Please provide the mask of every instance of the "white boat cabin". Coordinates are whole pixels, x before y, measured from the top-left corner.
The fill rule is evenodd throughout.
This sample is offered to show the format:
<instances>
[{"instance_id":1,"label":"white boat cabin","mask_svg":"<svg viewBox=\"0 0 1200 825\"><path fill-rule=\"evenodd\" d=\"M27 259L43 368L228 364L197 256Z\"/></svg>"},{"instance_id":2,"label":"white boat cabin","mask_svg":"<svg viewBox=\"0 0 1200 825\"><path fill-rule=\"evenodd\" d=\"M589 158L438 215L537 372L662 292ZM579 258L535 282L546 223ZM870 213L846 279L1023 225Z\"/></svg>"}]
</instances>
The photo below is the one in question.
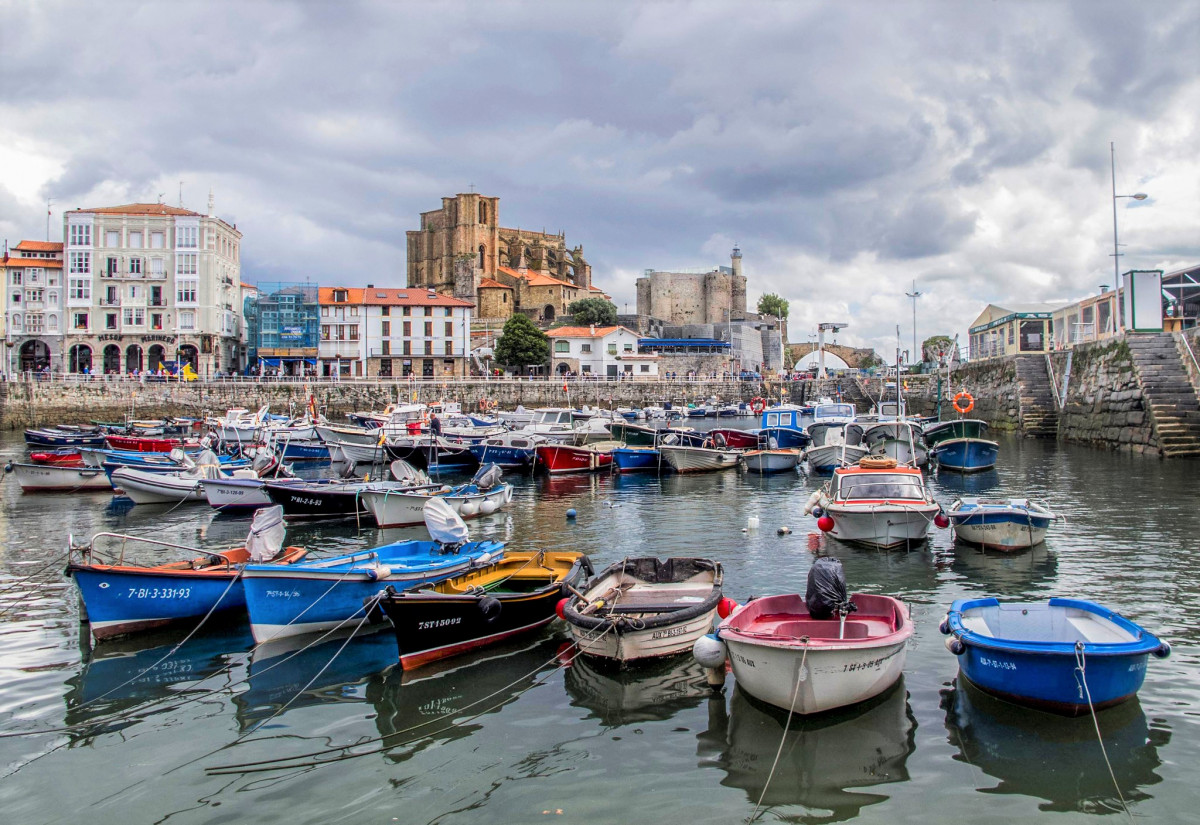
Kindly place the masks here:
<instances>
[{"instance_id":1,"label":"white boat cabin","mask_svg":"<svg viewBox=\"0 0 1200 825\"><path fill-rule=\"evenodd\" d=\"M925 501L926 492L920 471L910 472L887 472L851 470L835 472L830 497L835 501L886 500L892 501L901 500Z\"/></svg>"}]
</instances>

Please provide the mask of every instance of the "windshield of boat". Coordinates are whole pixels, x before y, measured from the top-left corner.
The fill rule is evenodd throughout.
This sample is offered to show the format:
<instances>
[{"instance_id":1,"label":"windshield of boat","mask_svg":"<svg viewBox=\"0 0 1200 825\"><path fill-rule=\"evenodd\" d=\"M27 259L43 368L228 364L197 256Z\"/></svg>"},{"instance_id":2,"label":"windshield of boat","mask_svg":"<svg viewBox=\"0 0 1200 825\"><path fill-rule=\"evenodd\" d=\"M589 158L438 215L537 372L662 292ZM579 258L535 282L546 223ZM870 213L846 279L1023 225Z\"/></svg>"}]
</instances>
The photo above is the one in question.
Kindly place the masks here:
<instances>
[{"instance_id":1,"label":"windshield of boat","mask_svg":"<svg viewBox=\"0 0 1200 825\"><path fill-rule=\"evenodd\" d=\"M911 474L887 473L857 473L838 476L838 488L834 496L839 500L864 499L913 500L924 500L924 493L920 478Z\"/></svg>"},{"instance_id":2,"label":"windshield of boat","mask_svg":"<svg viewBox=\"0 0 1200 825\"><path fill-rule=\"evenodd\" d=\"M855 414L853 406L846 404L829 404L825 405L818 405L814 411L814 417L818 419L823 418L854 418Z\"/></svg>"}]
</instances>

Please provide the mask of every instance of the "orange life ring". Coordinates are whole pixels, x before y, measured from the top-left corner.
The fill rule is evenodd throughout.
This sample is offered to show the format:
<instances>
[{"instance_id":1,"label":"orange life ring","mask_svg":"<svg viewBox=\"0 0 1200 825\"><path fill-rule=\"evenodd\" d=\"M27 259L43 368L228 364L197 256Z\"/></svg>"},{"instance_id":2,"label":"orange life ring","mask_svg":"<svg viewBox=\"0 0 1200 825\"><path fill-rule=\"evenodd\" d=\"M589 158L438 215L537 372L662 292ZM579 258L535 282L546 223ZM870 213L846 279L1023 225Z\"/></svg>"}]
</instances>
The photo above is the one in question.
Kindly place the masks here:
<instances>
[{"instance_id":1,"label":"orange life ring","mask_svg":"<svg viewBox=\"0 0 1200 825\"><path fill-rule=\"evenodd\" d=\"M964 415L972 411L974 407L974 400L972 395L966 391L962 391L955 395L953 401L953 407L960 415ZM960 406L960 400L966 400L965 406Z\"/></svg>"},{"instance_id":2,"label":"orange life ring","mask_svg":"<svg viewBox=\"0 0 1200 825\"><path fill-rule=\"evenodd\" d=\"M756 397L751 400L750 405L752 412L757 415L762 413L766 406L765 398L760 397Z\"/></svg>"}]
</instances>

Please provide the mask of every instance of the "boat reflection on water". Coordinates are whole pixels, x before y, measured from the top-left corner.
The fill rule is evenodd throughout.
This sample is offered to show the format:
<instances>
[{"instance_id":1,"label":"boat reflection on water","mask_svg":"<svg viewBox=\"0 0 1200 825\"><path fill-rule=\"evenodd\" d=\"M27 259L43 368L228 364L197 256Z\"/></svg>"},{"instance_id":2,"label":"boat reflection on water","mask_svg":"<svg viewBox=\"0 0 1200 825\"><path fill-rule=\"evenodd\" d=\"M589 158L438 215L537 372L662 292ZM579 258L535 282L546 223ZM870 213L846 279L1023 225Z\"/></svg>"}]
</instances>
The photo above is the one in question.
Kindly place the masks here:
<instances>
[{"instance_id":1,"label":"boat reflection on water","mask_svg":"<svg viewBox=\"0 0 1200 825\"><path fill-rule=\"evenodd\" d=\"M989 492L999 486L1000 480L999 474L995 468L977 473L964 473L949 471L937 473L936 477L935 488L949 493L972 496Z\"/></svg>"},{"instance_id":2,"label":"boat reflection on water","mask_svg":"<svg viewBox=\"0 0 1200 825\"><path fill-rule=\"evenodd\" d=\"M1041 586L1055 581L1059 568L1057 554L1048 549L1048 544L1044 542L1029 548L1012 551L985 549L956 540L950 565L951 571L964 577L963 585L989 594L1003 593L1010 597L1041 594Z\"/></svg>"},{"instance_id":3,"label":"boat reflection on water","mask_svg":"<svg viewBox=\"0 0 1200 825\"><path fill-rule=\"evenodd\" d=\"M223 626L216 625L190 639L168 658L153 666L188 634L182 629L158 631L100 643L85 654L85 664L78 675L67 680L69 690L66 695L66 724L75 725L165 698L184 698L188 693L186 685L197 682L222 670L253 645L248 626L243 620ZM201 691L213 689L224 683L224 679L212 679L195 688Z\"/></svg>"},{"instance_id":4,"label":"boat reflection on water","mask_svg":"<svg viewBox=\"0 0 1200 825\"><path fill-rule=\"evenodd\" d=\"M969 763L1000 782L992 788L979 788L982 793L1020 794L1046 800L1039 808L1046 811L1077 811L1089 813L1120 813L1122 809L1090 715L1071 719L1021 708L987 695L960 676L953 687L941 692L949 743L960 752L953 758ZM1150 728L1137 698L1096 714L1105 748L1122 795L1127 803L1151 798L1142 788L1163 781L1155 771L1162 763L1157 750L1170 742L1170 731Z\"/></svg>"},{"instance_id":5,"label":"boat reflection on water","mask_svg":"<svg viewBox=\"0 0 1200 825\"><path fill-rule=\"evenodd\" d=\"M860 789L908 780L906 761L915 748L916 721L908 705L903 679L880 697L849 709L793 720L779 762L763 795L787 721L787 714L751 699L742 690L732 690L727 713L724 696L711 699L709 729L698 736L701 766L717 766L727 773L721 785L743 789L750 803L769 807L802 806L806 814L793 816L792 811L776 811L780 820L835 822L857 818L862 808L888 800L887 794L867 792Z\"/></svg>"},{"instance_id":6,"label":"boat reflection on water","mask_svg":"<svg viewBox=\"0 0 1200 825\"><path fill-rule=\"evenodd\" d=\"M366 632L391 627L385 624L367 625L346 643L351 631L335 633L323 639L319 634L294 636L261 645L252 653L247 689L234 697L239 725L243 732L250 729L287 705L287 713L304 708L335 703L362 703L366 701L366 683L397 663L398 655L394 634L387 632Z\"/></svg>"},{"instance_id":7,"label":"boat reflection on water","mask_svg":"<svg viewBox=\"0 0 1200 825\"><path fill-rule=\"evenodd\" d=\"M619 668L581 656L576 657L565 674L564 681L573 706L587 708L593 717L608 726L668 720L682 710L699 706L712 692L706 683L703 670L690 654L645 663L631 668Z\"/></svg>"},{"instance_id":8,"label":"boat reflection on water","mask_svg":"<svg viewBox=\"0 0 1200 825\"><path fill-rule=\"evenodd\" d=\"M573 497L590 493L606 493L612 482L612 477L607 470L599 473L586 473L555 475L539 473L532 479L536 490L536 496L539 501L543 500Z\"/></svg>"},{"instance_id":9,"label":"boat reflection on water","mask_svg":"<svg viewBox=\"0 0 1200 825\"><path fill-rule=\"evenodd\" d=\"M368 682L366 698L375 708L375 722L379 735L387 738L383 746L394 748L384 755L391 762L402 763L430 745L462 739L481 729L483 723L474 717L495 715L517 699L540 677L562 665L556 654L562 642L559 636L547 633L534 640L517 640L408 671L393 667ZM397 656L395 637L388 633L393 659Z\"/></svg>"}]
</instances>

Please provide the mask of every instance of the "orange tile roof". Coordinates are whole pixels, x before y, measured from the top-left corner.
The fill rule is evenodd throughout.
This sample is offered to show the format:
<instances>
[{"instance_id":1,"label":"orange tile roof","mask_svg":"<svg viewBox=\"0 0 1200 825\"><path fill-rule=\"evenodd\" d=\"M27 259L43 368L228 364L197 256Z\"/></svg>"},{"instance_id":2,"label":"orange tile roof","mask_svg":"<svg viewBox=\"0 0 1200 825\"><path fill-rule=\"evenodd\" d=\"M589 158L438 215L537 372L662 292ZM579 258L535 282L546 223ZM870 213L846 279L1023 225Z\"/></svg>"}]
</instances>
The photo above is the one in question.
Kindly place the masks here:
<instances>
[{"instance_id":1,"label":"orange tile roof","mask_svg":"<svg viewBox=\"0 0 1200 825\"><path fill-rule=\"evenodd\" d=\"M553 328L547 331L547 336L557 338L601 338L617 330L626 329L620 326L597 327L593 328L589 326L573 326L567 327Z\"/></svg>"},{"instance_id":2,"label":"orange tile roof","mask_svg":"<svg viewBox=\"0 0 1200 825\"><path fill-rule=\"evenodd\" d=\"M118 206L68 210L73 213L92 213L115 214L184 216L203 217L200 213L189 210L160 203L147 204L143 203L135 203Z\"/></svg>"},{"instance_id":3,"label":"orange tile roof","mask_svg":"<svg viewBox=\"0 0 1200 825\"><path fill-rule=\"evenodd\" d=\"M362 288L330 287L319 287L318 293L318 303L322 305L329 304L362 304L364 291ZM334 301L333 294L335 290L338 290L347 292L347 300L343 301Z\"/></svg>"},{"instance_id":4,"label":"orange tile roof","mask_svg":"<svg viewBox=\"0 0 1200 825\"><path fill-rule=\"evenodd\" d=\"M240 282L241 289L252 289L257 290L257 287L255 285L244 282Z\"/></svg>"},{"instance_id":5,"label":"orange tile roof","mask_svg":"<svg viewBox=\"0 0 1200 825\"><path fill-rule=\"evenodd\" d=\"M59 242L46 242L22 240L12 249L26 251L49 252L61 252L63 249L63 243Z\"/></svg>"},{"instance_id":6,"label":"orange tile roof","mask_svg":"<svg viewBox=\"0 0 1200 825\"><path fill-rule=\"evenodd\" d=\"M575 289L580 289L578 285L534 271L529 271L523 273L508 267L498 267L498 270L513 277L526 280L532 286L563 286Z\"/></svg>"},{"instance_id":7,"label":"orange tile roof","mask_svg":"<svg viewBox=\"0 0 1200 825\"><path fill-rule=\"evenodd\" d=\"M394 289L366 288L362 289L364 305L413 306L474 307L472 302L456 298L452 296L429 291L427 288L416 288Z\"/></svg>"},{"instance_id":8,"label":"orange tile roof","mask_svg":"<svg viewBox=\"0 0 1200 825\"><path fill-rule=\"evenodd\" d=\"M0 266L15 267L24 267L63 268L63 260L39 258L10 257L0 259Z\"/></svg>"},{"instance_id":9,"label":"orange tile roof","mask_svg":"<svg viewBox=\"0 0 1200 825\"><path fill-rule=\"evenodd\" d=\"M499 282L493 279L487 278L482 278L480 283L479 288L495 288L512 289L512 287Z\"/></svg>"}]
</instances>

